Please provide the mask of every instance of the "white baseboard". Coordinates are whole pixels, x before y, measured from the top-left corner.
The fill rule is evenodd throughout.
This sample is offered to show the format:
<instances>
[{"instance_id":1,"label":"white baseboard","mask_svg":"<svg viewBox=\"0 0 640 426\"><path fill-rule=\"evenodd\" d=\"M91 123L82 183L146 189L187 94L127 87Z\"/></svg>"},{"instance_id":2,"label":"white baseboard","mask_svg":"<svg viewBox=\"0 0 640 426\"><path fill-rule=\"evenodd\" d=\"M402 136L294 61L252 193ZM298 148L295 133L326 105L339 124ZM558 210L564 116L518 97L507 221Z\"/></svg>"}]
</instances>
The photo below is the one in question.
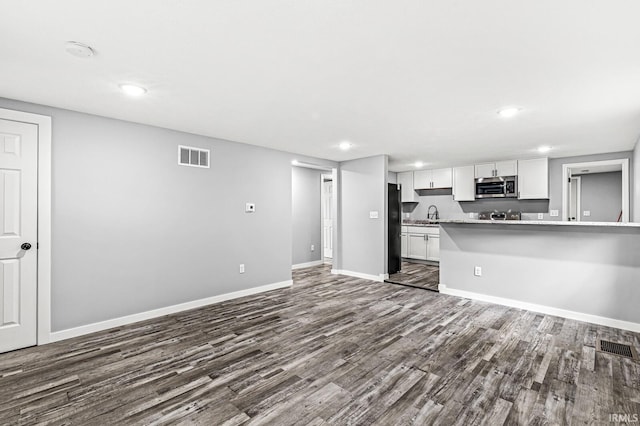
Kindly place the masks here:
<instances>
[{"instance_id":1,"label":"white baseboard","mask_svg":"<svg viewBox=\"0 0 640 426\"><path fill-rule=\"evenodd\" d=\"M316 260L318 261L314 261L296 264L292 265L292 270L300 269L310 267L321 265L324 263L323 260Z\"/></svg>"},{"instance_id":2,"label":"white baseboard","mask_svg":"<svg viewBox=\"0 0 640 426\"><path fill-rule=\"evenodd\" d=\"M49 342L54 342L104 330L146 320L200 307L242 297L256 294L277 289L289 287L293 284L293 280L288 280L280 282L210 297L165 307L112 319L73 328L50 333Z\"/></svg>"},{"instance_id":3,"label":"white baseboard","mask_svg":"<svg viewBox=\"0 0 640 426\"><path fill-rule=\"evenodd\" d=\"M375 275L345 270L332 269L330 273L338 275L344 275L359 278L380 282L382 282L388 278L388 274L381 274L377 276Z\"/></svg>"},{"instance_id":4,"label":"white baseboard","mask_svg":"<svg viewBox=\"0 0 640 426\"><path fill-rule=\"evenodd\" d=\"M565 318L585 322L636 332L640 332L640 324L627 321L578 312L542 305L535 304L516 300L455 289L450 289L444 284L439 284L438 288L440 293L449 295L492 303L541 313Z\"/></svg>"}]
</instances>

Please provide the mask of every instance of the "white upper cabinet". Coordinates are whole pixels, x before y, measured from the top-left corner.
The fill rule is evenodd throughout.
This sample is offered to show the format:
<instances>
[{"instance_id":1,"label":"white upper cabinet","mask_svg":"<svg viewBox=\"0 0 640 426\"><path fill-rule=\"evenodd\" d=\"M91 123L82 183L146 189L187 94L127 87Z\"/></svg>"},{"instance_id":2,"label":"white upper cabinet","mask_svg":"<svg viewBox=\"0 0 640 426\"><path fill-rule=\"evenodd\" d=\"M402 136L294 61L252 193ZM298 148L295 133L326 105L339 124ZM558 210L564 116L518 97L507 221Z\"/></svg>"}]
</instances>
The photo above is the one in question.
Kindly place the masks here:
<instances>
[{"instance_id":1,"label":"white upper cabinet","mask_svg":"<svg viewBox=\"0 0 640 426\"><path fill-rule=\"evenodd\" d=\"M504 161L496 162L496 176L516 176L518 173L518 163L515 159L510 161Z\"/></svg>"},{"instance_id":2,"label":"white upper cabinet","mask_svg":"<svg viewBox=\"0 0 640 426\"><path fill-rule=\"evenodd\" d=\"M417 202L417 195L414 189L414 172L403 172L397 174L397 183L401 185L401 202Z\"/></svg>"},{"instance_id":3,"label":"white upper cabinet","mask_svg":"<svg viewBox=\"0 0 640 426\"><path fill-rule=\"evenodd\" d=\"M549 193L548 158L538 158L540 159L522 160L518 161L518 199L549 199Z\"/></svg>"},{"instance_id":4,"label":"white upper cabinet","mask_svg":"<svg viewBox=\"0 0 640 426\"><path fill-rule=\"evenodd\" d=\"M502 161L491 163L487 163L475 165L475 178L499 177L500 176L513 176L517 175L518 168L516 160L511 160L507 161Z\"/></svg>"},{"instance_id":5,"label":"white upper cabinet","mask_svg":"<svg viewBox=\"0 0 640 426\"><path fill-rule=\"evenodd\" d=\"M486 164L481 164L475 165L475 178L479 178L494 177L495 173L495 163L484 163Z\"/></svg>"},{"instance_id":6,"label":"white upper cabinet","mask_svg":"<svg viewBox=\"0 0 640 426\"><path fill-rule=\"evenodd\" d=\"M457 167L453 168L453 199L456 201L475 201L475 193L474 166L466 166L462 167Z\"/></svg>"},{"instance_id":7,"label":"white upper cabinet","mask_svg":"<svg viewBox=\"0 0 640 426\"><path fill-rule=\"evenodd\" d=\"M443 169L432 169L432 188L452 188L452 168L445 168Z\"/></svg>"},{"instance_id":8,"label":"white upper cabinet","mask_svg":"<svg viewBox=\"0 0 640 426\"><path fill-rule=\"evenodd\" d=\"M446 168L444 169L423 170L414 172L414 189L427 189L452 188L452 168Z\"/></svg>"},{"instance_id":9,"label":"white upper cabinet","mask_svg":"<svg viewBox=\"0 0 640 426\"><path fill-rule=\"evenodd\" d=\"M431 189L432 174L432 170L422 170L414 172L414 189Z\"/></svg>"}]
</instances>

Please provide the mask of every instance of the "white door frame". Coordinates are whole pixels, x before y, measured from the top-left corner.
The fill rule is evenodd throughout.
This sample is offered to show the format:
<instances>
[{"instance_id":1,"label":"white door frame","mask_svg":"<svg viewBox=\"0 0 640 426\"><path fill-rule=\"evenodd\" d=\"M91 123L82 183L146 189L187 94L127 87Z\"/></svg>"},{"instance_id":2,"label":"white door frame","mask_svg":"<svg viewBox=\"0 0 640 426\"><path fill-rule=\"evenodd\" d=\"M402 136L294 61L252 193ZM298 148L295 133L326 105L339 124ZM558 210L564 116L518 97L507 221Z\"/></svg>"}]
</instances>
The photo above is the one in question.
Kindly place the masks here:
<instances>
[{"instance_id":1,"label":"white door frame","mask_svg":"<svg viewBox=\"0 0 640 426\"><path fill-rule=\"evenodd\" d=\"M567 221L569 220L569 208L568 185L568 180L570 176L569 169L576 168L587 168L596 166L621 165L622 169L622 222L629 222L630 218L630 214L629 210L630 206L629 177L629 159L615 159L613 160L607 160L587 162L577 163L567 163L562 165L562 220Z\"/></svg>"},{"instance_id":2,"label":"white door frame","mask_svg":"<svg viewBox=\"0 0 640 426\"><path fill-rule=\"evenodd\" d=\"M41 345L51 341L51 231L51 117L42 115L0 108L0 119L38 125L38 202L37 261L37 344Z\"/></svg>"},{"instance_id":3,"label":"white door frame","mask_svg":"<svg viewBox=\"0 0 640 426\"><path fill-rule=\"evenodd\" d=\"M576 217L576 221L579 222L581 221L581 179L580 175L575 177L570 177L571 180L575 180L576 182ZM572 203L571 202L571 197L569 193L569 203ZM569 213L570 211L570 204L569 205Z\"/></svg>"},{"instance_id":4,"label":"white door frame","mask_svg":"<svg viewBox=\"0 0 640 426\"><path fill-rule=\"evenodd\" d=\"M329 173L320 175L321 193L321 260L324 264L325 258L325 248L324 225L325 215L324 202L326 197L324 191L324 185L325 181L331 181L332 185L332 211L331 213L333 217L333 206L334 198L333 194L335 190L335 186L333 184L333 175ZM335 218L332 217L332 230L335 225ZM333 260L333 253L332 258Z\"/></svg>"}]
</instances>

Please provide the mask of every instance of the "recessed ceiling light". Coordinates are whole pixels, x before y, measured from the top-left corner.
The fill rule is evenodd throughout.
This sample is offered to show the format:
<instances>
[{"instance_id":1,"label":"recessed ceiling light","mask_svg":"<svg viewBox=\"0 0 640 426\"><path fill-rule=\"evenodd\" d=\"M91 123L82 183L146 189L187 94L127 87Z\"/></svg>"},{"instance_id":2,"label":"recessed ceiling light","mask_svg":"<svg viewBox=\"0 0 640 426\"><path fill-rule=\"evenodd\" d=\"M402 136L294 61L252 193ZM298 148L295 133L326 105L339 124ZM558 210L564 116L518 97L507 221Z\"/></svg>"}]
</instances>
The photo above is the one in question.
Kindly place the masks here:
<instances>
[{"instance_id":1,"label":"recessed ceiling light","mask_svg":"<svg viewBox=\"0 0 640 426\"><path fill-rule=\"evenodd\" d=\"M131 84L122 84L118 87L126 94L130 96L135 96L135 97L143 95L147 92L147 89L143 88L143 87Z\"/></svg>"},{"instance_id":2,"label":"recessed ceiling light","mask_svg":"<svg viewBox=\"0 0 640 426\"><path fill-rule=\"evenodd\" d=\"M420 161L418 161L414 163L414 166L417 168L419 168L424 166L424 163Z\"/></svg>"},{"instance_id":3,"label":"recessed ceiling light","mask_svg":"<svg viewBox=\"0 0 640 426\"><path fill-rule=\"evenodd\" d=\"M78 42L72 41L68 41L65 45L66 52L74 56L82 58L87 58L92 56L96 53L91 47L85 44Z\"/></svg>"},{"instance_id":4,"label":"recessed ceiling light","mask_svg":"<svg viewBox=\"0 0 640 426\"><path fill-rule=\"evenodd\" d=\"M498 113L501 117L506 118L510 118L518 114L521 110L521 108L515 107L508 107L498 110Z\"/></svg>"},{"instance_id":5,"label":"recessed ceiling light","mask_svg":"<svg viewBox=\"0 0 640 426\"><path fill-rule=\"evenodd\" d=\"M551 149L551 147L549 146L541 146L537 148L538 152L543 153L549 152Z\"/></svg>"},{"instance_id":6,"label":"recessed ceiling light","mask_svg":"<svg viewBox=\"0 0 640 426\"><path fill-rule=\"evenodd\" d=\"M339 147L340 149L345 151L350 149L352 146L352 144L350 142L346 141L339 143Z\"/></svg>"}]
</instances>

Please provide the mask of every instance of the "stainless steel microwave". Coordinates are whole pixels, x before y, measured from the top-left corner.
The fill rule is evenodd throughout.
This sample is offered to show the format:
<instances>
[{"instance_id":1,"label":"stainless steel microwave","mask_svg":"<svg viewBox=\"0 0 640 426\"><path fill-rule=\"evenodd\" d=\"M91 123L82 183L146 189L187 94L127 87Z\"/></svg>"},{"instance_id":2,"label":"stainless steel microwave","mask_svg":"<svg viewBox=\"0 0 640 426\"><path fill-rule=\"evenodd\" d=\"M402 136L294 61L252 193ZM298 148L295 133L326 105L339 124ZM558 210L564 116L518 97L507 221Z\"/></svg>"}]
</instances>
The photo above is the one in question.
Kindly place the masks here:
<instances>
[{"instance_id":1,"label":"stainless steel microwave","mask_svg":"<svg viewBox=\"0 0 640 426\"><path fill-rule=\"evenodd\" d=\"M503 177L499 177L479 178L475 179L475 199L490 198L517 198L518 194L517 187L517 176L505 176Z\"/></svg>"}]
</instances>

